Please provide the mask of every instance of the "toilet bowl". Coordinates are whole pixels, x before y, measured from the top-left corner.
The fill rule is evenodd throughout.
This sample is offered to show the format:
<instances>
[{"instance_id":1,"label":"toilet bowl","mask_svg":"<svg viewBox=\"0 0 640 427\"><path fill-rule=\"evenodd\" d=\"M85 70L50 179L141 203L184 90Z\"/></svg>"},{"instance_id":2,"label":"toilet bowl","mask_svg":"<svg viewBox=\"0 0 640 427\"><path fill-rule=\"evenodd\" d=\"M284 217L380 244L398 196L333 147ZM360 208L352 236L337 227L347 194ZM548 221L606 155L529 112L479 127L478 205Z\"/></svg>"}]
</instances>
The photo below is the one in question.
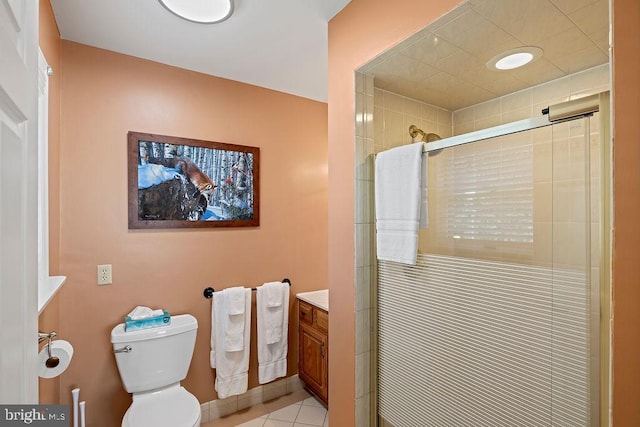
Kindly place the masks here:
<instances>
[{"instance_id":1,"label":"toilet bowl","mask_svg":"<svg viewBox=\"0 0 640 427\"><path fill-rule=\"evenodd\" d=\"M176 385L164 390L133 396L133 402L126 412L122 422L122 427L139 427L143 426L164 427L195 427L200 426L201 420L201 411L199 401L181 386Z\"/></svg>"},{"instance_id":2,"label":"toilet bowl","mask_svg":"<svg viewBox=\"0 0 640 427\"><path fill-rule=\"evenodd\" d=\"M114 327L111 333L111 339L118 368L125 391L132 393L132 403L123 416L122 427L199 427L201 422L201 409L197 398L179 384L186 377L193 353L197 329L197 320L191 315L172 315L170 325L126 332L123 323Z\"/></svg>"}]
</instances>

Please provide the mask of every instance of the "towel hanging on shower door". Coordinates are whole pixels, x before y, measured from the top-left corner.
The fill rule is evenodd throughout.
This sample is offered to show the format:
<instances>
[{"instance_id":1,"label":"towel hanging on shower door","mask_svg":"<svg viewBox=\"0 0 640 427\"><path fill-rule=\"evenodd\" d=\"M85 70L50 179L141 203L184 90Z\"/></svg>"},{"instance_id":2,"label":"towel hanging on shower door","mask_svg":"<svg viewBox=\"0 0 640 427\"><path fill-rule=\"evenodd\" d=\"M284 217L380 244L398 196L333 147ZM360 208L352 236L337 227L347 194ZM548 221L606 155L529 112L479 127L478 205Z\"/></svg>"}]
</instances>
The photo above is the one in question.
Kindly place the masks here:
<instances>
[{"instance_id":1,"label":"towel hanging on shower door","mask_svg":"<svg viewBox=\"0 0 640 427\"><path fill-rule=\"evenodd\" d=\"M394 148L380 153L376 156L375 165L375 200L377 255L378 259L398 262L408 264L415 264L418 246L418 229L420 225L422 192L422 186L423 166L422 156L423 148L422 142ZM425 214L426 218L426 206L424 206Z\"/></svg>"}]
</instances>

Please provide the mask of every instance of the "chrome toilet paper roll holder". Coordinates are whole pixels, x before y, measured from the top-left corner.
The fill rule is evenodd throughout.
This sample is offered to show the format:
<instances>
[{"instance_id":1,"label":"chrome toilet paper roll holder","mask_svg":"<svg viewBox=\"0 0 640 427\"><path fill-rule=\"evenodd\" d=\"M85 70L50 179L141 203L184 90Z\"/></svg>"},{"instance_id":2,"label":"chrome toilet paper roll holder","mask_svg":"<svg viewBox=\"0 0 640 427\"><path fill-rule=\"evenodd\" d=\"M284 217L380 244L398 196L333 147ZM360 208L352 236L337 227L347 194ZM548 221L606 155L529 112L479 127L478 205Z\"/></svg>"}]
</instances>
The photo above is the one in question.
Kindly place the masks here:
<instances>
[{"instance_id":1,"label":"chrome toilet paper roll holder","mask_svg":"<svg viewBox=\"0 0 640 427\"><path fill-rule=\"evenodd\" d=\"M60 360L57 356L53 356L51 352L51 345L52 341L57 335L55 331L52 331L47 333L42 332L38 332L38 344L46 340L48 340L46 345L48 356L47 360L45 362L45 366L48 368L53 368L57 367L60 362Z\"/></svg>"}]
</instances>

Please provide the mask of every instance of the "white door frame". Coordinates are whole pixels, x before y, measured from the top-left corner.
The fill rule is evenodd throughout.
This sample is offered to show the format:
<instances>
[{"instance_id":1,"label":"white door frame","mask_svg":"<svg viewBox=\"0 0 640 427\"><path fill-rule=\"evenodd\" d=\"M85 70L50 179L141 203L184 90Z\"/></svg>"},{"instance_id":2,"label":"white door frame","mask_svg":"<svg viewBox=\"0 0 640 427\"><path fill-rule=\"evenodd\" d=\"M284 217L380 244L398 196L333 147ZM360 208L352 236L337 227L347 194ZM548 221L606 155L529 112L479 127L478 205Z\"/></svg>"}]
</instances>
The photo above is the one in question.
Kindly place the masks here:
<instances>
[{"instance_id":1,"label":"white door frame","mask_svg":"<svg viewBox=\"0 0 640 427\"><path fill-rule=\"evenodd\" d=\"M37 335L38 327L37 286L38 139L38 0L0 0L0 99L0 403L7 404L13 403L38 404L38 354Z\"/></svg>"}]
</instances>

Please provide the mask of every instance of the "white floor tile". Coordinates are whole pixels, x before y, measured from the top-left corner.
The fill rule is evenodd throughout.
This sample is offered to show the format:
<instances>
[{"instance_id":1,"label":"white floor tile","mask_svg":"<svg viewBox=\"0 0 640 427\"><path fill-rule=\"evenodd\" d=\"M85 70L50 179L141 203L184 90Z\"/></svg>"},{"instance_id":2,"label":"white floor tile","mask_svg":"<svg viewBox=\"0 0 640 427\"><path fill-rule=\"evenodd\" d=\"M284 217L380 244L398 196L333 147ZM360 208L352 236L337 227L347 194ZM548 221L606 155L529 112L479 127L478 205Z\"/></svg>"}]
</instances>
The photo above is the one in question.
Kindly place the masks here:
<instances>
[{"instance_id":1,"label":"white floor tile","mask_svg":"<svg viewBox=\"0 0 640 427\"><path fill-rule=\"evenodd\" d=\"M326 416L327 410L323 407L304 405L300 408L300 412L295 420L298 423L308 424L316 426L323 426Z\"/></svg>"},{"instance_id":2,"label":"white floor tile","mask_svg":"<svg viewBox=\"0 0 640 427\"><path fill-rule=\"evenodd\" d=\"M312 406L319 407L323 407L322 404L314 397L312 396L302 401L302 404L306 406Z\"/></svg>"},{"instance_id":3,"label":"white floor tile","mask_svg":"<svg viewBox=\"0 0 640 427\"><path fill-rule=\"evenodd\" d=\"M236 427L263 427L266 420L265 418L258 418L253 420L237 425L239 426Z\"/></svg>"},{"instance_id":4,"label":"white floor tile","mask_svg":"<svg viewBox=\"0 0 640 427\"><path fill-rule=\"evenodd\" d=\"M294 424L291 422L267 419L265 422L264 427L293 427Z\"/></svg>"},{"instance_id":5,"label":"white floor tile","mask_svg":"<svg viewBox=\"0 0 640 427\"><path fill-rule=\"evenodd\" d=\"M237 425L237 427L327 427L329 426L327 409L314 397L310 397L306 399L292 404L288 406L244 423Z\"/></svg>"},{"instance_id":6,"label":"white floor tile","mask_svg":"<svg viewBox=\"0 0 640 427\"><path fill-rule=\"evenodd\" d=\"M267 418L270 420L286 421L290 422L294 422L300 410L301 406L299 403L295 403L279 410L273 412L269 414Z\"/></svg>"}]
</instances>

